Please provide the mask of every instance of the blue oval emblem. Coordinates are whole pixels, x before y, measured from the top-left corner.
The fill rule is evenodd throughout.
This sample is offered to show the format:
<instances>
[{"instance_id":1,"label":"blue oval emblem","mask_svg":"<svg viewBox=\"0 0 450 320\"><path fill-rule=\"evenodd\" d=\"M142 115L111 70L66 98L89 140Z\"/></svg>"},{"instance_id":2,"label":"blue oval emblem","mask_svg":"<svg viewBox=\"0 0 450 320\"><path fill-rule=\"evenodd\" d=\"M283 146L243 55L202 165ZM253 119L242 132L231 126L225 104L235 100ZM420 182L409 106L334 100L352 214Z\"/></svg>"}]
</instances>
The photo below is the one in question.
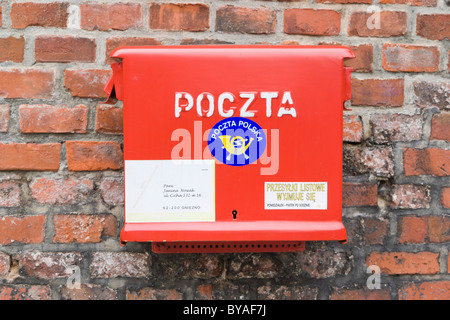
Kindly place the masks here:
<instances>
[{"instance_id":1,"label":"blue oval emblem","mask_svg":"<svg viewBox=\"0 0 450 320\"><path fill-rule=\"evenodd\" d=\"M265 133L257 123L249 119L240 117L231 117L219 121L210 131L208 138L208 146L213 156L221 162L228 165L237 166L241 166L253 163L264 153L267 142Z\"/></svg>"}]
</instances>

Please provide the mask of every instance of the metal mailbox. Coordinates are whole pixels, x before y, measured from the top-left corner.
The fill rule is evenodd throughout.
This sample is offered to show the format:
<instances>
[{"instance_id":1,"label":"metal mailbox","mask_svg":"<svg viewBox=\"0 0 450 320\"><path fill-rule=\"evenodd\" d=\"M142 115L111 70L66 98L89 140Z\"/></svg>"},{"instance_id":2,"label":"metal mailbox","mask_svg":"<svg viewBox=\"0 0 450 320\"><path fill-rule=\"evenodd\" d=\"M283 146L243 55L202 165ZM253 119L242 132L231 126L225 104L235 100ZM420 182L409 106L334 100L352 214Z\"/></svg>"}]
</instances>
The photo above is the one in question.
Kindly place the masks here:
<instances>
[{"instance_id":1,"label":"metal mailbox","mask_svg":"<svg viewBox=\"0 0 450 320\"><path fill-rule=\"evenodd\" d=\"M343 59L355 57L349 48L337 46L159 46L155 47L120 47L111 54L112 58L120 58L122 62L112 64L113 74L105 89L111 102L114 98L124 101L125 218L120 242L151 242L154 252L296 251L303 250L305 241L347 241L346 231L342 221L342 146L344 102L351 97L350 79L352 68L344 67Z\"/></svg>"}]
</instances>

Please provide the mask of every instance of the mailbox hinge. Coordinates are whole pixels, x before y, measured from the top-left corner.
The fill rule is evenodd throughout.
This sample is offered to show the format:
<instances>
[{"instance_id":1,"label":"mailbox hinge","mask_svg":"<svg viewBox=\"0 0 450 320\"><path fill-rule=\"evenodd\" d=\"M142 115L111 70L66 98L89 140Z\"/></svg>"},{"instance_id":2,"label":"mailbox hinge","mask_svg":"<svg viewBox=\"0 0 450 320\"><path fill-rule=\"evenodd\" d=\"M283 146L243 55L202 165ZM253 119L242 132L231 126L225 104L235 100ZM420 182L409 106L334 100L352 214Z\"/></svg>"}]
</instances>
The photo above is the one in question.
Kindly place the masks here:
<instances>
[{"instance_id":1,"label":"mailbox hinge","mask_svg":"<svg viewBox=\"0 0 450 320\"><path fill-rule=\"evenodd\" d=\"M104 89L108 96L107 100L101 103L108 104L114 104L119 100L123 100L122 95L122 64L120 63L112 63L111 66L113 73L109 80L108 81Z\"/></svg>"},{"instance_id":2,"label":"mailbox hinge","mask_svg":"<svg viewBox=\"0 0 450 320\"><path fill-rule=\"evenodd\" d=\"M352 110L345 106L345 102L351 99L352 95L351 88L351 74L353 70L353 68L351 67L344 67L344 75L343 94L343 106L344 110L348 111Z\"/></svg>"}]
</instances>

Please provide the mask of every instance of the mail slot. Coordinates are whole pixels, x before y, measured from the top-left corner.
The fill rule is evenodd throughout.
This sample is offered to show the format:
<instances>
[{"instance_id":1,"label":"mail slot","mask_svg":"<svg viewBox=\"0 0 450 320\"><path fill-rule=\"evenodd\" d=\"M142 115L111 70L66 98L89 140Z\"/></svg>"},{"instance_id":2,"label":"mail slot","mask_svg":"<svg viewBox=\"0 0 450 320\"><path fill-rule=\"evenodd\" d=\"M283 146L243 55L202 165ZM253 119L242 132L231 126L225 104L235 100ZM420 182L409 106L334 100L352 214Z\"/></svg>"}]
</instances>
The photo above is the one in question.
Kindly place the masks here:
<instances>
[{"instance_id":1,"label":"mail slot","mask_svg":"<svg viewBox=\"0 0 450 320\"><path fill-rule=\"evenodd\" d=\"M352 69L344 66L343 59L355 57L349 48L336 46L158 46L154 47L120 47L110 55L122 62L112 64L113 74L105 89L109 96L108 101L123 100L124 122L125 195L124 224L120 238L123 245L129 242L152 242L152 250L156 252L218 252L303 251L305 241L347 241L347 236L342 220L342 147L344 102L351 97L350 77Z\"/></svg>"}]
</instances>

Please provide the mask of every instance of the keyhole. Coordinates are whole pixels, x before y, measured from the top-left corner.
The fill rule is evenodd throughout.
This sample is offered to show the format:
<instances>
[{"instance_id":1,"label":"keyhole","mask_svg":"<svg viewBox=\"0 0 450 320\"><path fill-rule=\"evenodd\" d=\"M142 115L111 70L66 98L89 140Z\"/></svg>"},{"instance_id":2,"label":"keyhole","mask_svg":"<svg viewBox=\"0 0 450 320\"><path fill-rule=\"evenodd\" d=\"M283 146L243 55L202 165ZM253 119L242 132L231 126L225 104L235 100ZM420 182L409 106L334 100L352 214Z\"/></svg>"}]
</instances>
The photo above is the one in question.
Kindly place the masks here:
<instances>
[{"instance_id":1,"label":"keyhole","mask_svg":"<svg viewBox=\"0 0 450 320\"><path fill-rule=\"evenodd\" d=\"M237 211L235 210L232 211L233 219L236 219L237 215Z\"/></svg>"}]
</instances>

